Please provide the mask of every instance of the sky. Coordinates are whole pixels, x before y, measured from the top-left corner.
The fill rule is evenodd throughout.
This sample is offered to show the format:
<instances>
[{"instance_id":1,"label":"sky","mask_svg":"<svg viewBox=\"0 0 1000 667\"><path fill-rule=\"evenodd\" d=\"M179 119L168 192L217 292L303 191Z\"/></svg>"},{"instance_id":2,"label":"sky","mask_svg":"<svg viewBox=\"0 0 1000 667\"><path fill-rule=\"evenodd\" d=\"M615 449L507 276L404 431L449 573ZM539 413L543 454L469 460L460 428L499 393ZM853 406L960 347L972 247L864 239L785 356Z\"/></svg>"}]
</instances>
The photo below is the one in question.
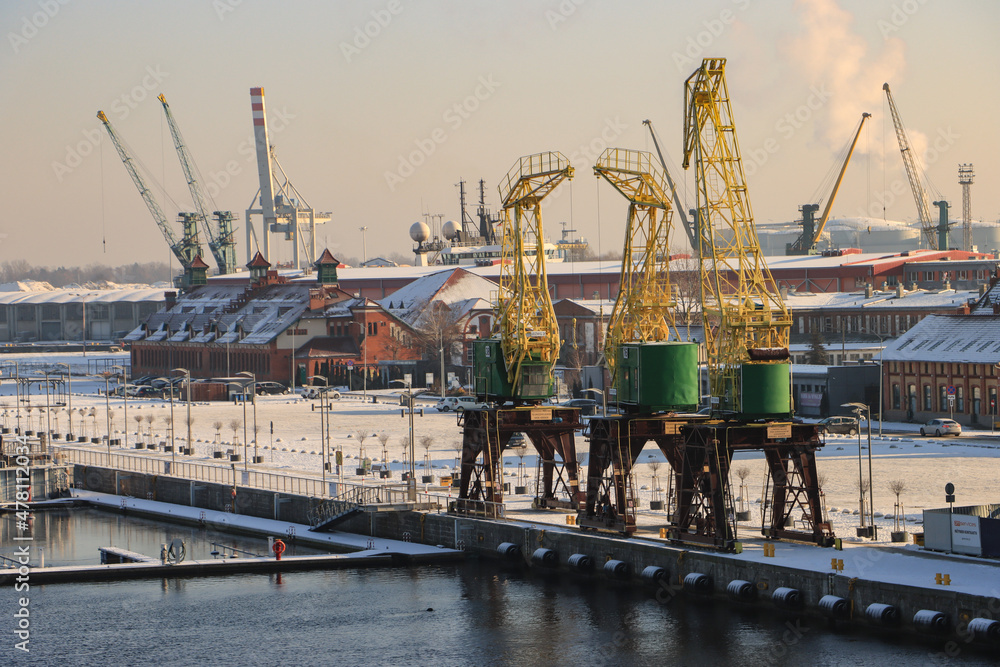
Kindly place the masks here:
<instances>
[{"instance_id":1,"label":"sky","mask_svg":"<svg viewBox=\"0 0 1000 667\"><path fill-rule=\"evenodd\" d=\"M246 263L245 214L259 186L252 139L250 87L264 87L271 143L283 168L306 202L333 218L319 230L319 245L344 258L411 252L408 229L414 221L459 219L458 180L466 180L473 215L478 179L485 179L488 207L498 206L497 184L521 155L560 150L575 167L575 178L546 198L541 211L547 238L558 241L563 221L599 253L621 250L627 205L620 195L593 177L592 166L606 147L654 150L643 120L651 119L688 207L693 206L693 172L681 170L684 82L705 57L723 57L756 224L795 221L801 204L825 201L842 153L865 111L871 114L832 212L836 218L862 215L910 222L917 218L881 84L888 82L912 144L927 173L931 199L946 198L959 218L963 204L957 164L973 163L976 175L971 194L973 220L1000 219L1000 190L990 187L1000 169L1000 142L993 124L1000 93L991 72L1000 62L1000 4L978 0L797 0L635 1L564 0L339 2L251 0L6 0L0 4L0 65L3 207L0 216L0 262L18 260L49 267L170 260L168 247L95 115L102 108L143 166L168 221L193 208L157 95L165 94L216 207L237 214L238 262ZM272 244L272 261L291 259L291 245L277 236Z\"/></svg>"}]
</instances>

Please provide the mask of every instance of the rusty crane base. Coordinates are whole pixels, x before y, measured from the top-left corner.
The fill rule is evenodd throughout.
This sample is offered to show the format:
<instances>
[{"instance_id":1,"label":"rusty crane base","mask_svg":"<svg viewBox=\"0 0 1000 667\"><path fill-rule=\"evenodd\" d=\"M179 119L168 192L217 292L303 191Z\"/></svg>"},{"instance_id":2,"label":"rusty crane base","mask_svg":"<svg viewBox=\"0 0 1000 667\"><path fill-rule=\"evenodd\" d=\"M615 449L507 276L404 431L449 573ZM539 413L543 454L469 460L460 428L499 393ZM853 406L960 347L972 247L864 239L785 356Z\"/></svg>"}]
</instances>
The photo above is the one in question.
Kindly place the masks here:
<instances>
[{"instance_id":1,"label":"rusty crane base","mask_svg":"<svg viewBox=\"0 0 1000 667\"><path fill-rule=\"evenodd\" d=\"M668 529L669 538L680 542L706 544L722 549L733 548L736 537L735 514L729 480L732 455L739 451L763 451L768 468L771 497L765 501L766 513L762 532L765 536L813 542L823 546L832 545L833 535L829 522L823 520L814 452L822 445L816 425L789 423L745 423L702 420L693 416L663 416L591 418L590 448L586 500L577 520L580 527L629 534L636 530L636 494L630 483L630 473L646 443L652 439L664 454L673 472L676 497ZM801 510L801 521L806 530L786 529L797 509Z\"/></svg>"},{"instance_id":2,"label":"rusty crane base","mask_svg":"<svg viewBox=\"0 0 1000 667\"><path fill-rule=\"evenodd\" d=\"M540 484L536 486L535 506L541 508L558 508L576 510L584 497L579 487L574 431L582 428L579 409L560 407L523 407L467 409L460 421L463 426L463 439L459 498L456 504L459 509L470 510L496 508L503 502L502 455L514 433L523 432L536 450L540 460Z\"/></svg>"}]
</instances>

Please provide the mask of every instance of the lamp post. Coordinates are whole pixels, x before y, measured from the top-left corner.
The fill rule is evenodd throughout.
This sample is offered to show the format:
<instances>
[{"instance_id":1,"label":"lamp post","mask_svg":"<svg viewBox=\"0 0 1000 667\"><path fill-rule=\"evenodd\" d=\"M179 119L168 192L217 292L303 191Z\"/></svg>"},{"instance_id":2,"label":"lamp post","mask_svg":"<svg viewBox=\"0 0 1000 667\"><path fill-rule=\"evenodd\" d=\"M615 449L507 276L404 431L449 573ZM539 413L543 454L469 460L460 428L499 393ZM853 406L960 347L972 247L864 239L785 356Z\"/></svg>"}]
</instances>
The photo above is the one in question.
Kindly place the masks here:
<instances>
[{"instance_id":1,"label":"lamp post","mask_svg":"<svg viewBox=\"0 0 1000 667\"><path fill-rule=\"evenodd\" d=\"M109 380L111 373L106 371L102 375L104 379L105 383L106 413L107 435L108 451L110 456L111 448L111 436L110 408L109 387Z\"/></svg>"},{"instance_id":2,"label":"lamp post","mask_svg":"<svg viewBox=\"0 0 1000 667\"><path fill-rule=\"evenodd\" d=\"M191 416L191 391L190 387L191 379L191 374L190 370L182 368L171 369L173 373L183 373L185 376L186 387L187 419L187 451L191 450L192 435L191 432L192 427ZM171 403L173 399L173 386L171 383L170 387Z\"/></svg>"},{"instance_id":3,"label":"lamp post","mask_svg":"<svg viewBox=\"0 0 1000 667\"><path fill-rule=\"evenodd\" d=\"M170 414L170 445L172 462L176 464L176 445L175 438L174 415L173 386L170 383L169 378L158 378L167 382L166 386L170 386L169 398Z\"/></svg>"},{"instance_id":4,"label":"lamp post","mask_svg":"<svg viewBox=\"0 0 1000 667\"><path fill-rule=\"evenodd\" d=\"M847 403L840 406L850 408L857 416L860 422L861 413L866 413L867 428L869 480L869 519L867 531L859 530L859 536L865 535L871 539L877 539L877 529L874 523L874 509L871 440L871 417L870 406L862 403ZM861 435L859 430L858 440L859 448L858 456L859 464L859 492L861 500L860 510L862 523L861 528L865 528L864 494L861 449Z\"/></svg>"},{"instance_id":5,"label":"lamp post","mask_svg":"<svg viewBox=\"0 0 1000 667\"><path fill-rule=\"evenodd\" d=\"M111 369L114 370L121 371L118 375L122 389L123 402L124 406L124 442L123 444L126 449L128 447L127 436L128 423L127 402L127 394L128 390L127 385L127 372L124 366L115 366Z\"/></svg>"},{"instance_id":6,"label":"lamp post","mask_svg":"<svg viewBox=\"0 0 1000 667\"><path fill-rule=\"evenodd\" d=\"M600 395L602 400L603 416L607 416L607 401L605 392L603 390L595 388L587 388L582 391L591 392Z\"/></svg>"},{"instance_id":7,"label":"lamp post","mask_svg":"<svg viewBox=\"0 0 1000 667\"><path fill-rule=\"evenodd\" d=\"M368 226L363 226L358 229L361 231L363 240L363 264L367 262L366 236L366 233L368 229Z\"/></svg>"},{"instance_id":8,"label":"lamp post","mask_svg":"<svg viewBox=\"0 0 1000 667\"><path fill-rule=\"evenodd\" d=\"M257 463L258 455L258 448L257 437L258 431L256 409L256 381L254 373L247 371L238 372L236 376L249 377L251 381L250 385L253 405L254 435L255 433L254 446L254 462ZM245 449L244 460L246 455L246 420L245 416L246 388L244 384L244 433ZM246 468L246 459L244 462Z\"/></svg>"},{"instance_id":9,"label":"lamp post","mask_svg":"<svg viewBox=\"0 0 1000 667\"><path fill-rule=\"evenodd\" d=\"M67 411L70 416L69 419L69 431L72 431L72 391L71 372L69 363L55 363L55 366L66 366L67 388Z\"/></svg>"},{"instance_id":10,"label":"lamp post","mask_svg":"<svg viewBox=\"0 0 1000 667\"><path fill-rule=\"evenodd\" d=\"M321 376L308 376L309 381L321 380L324 384L324 391L320 393L321 405L320 404L321 427L321 458L323 471L322 475L324 490L326 489L326 474L328 466L328 442L329 420L329 414L323 415L326 411L325 406L325 401L328 397L328 393L325 389L328 384L328 378Z\"/></svg>"},{"instance_id":11,"label":"lamp post","mask_svg":"<svg viewBox=\"0 0 1000 667\"><path fill-rule=\"evenodd\" d=\"M414 406L413 395L411 385L412 379L405 379L403 380L395 380L392 382L400 382L407 388L406 392L409 417L409 458L408 499L412 502L416 502L416 489L414 459L415 455L414 412Z\"/></svg>"},{"instance_id":12,"label":"lamp post","mask_svg":"<svg viewBox=\"0 0 1000 667\"><path fill-rule=\"evenodd\" d=\"M51 430L49 386L49 371L44 372L46 388L46 425L47 429L46 442L48 443L51 438Z\"/></svg>"}]
</instances>

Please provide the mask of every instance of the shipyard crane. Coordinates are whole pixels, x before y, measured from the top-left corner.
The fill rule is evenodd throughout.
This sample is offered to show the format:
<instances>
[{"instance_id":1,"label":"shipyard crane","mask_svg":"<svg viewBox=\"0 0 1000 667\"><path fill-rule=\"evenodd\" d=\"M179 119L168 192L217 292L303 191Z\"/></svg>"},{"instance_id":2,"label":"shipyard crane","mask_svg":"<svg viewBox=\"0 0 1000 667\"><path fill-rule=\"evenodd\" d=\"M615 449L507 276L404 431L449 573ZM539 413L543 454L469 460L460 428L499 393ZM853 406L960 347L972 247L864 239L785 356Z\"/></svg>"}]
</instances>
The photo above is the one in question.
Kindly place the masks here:
<instances>
[{"instance_id":1,"label":"shipyard crane","mask_svg":"<svg viewBox=\"0 0 1000 667\"><path fill-rule=\"evenodd\" d=\"M201 252L196 221L191 217L183 217L183 238L178 239L145 181L135 165L134 159L102 110L97 112L97 116L104 125L124 165L170 248L186 272Z\"/></svg>"},{"instance_id":2,"label":"shipyard crane","mask_svg":"<svg viewBox=\"0 0 1000 667\"><path fill-rule=\"evenodd\" d=\"M293 244L293 268L302 268L301 251L305 251L307 263L312 264L317 260L316 225L328 222L332 213L315 211L292 184L275 157L274 148L269 142L263 87L250 88L255 147L258 167L259 188L246 212L246 229L247 259L249 263L253 253L261 248L253 228L252 215L262 216L263 254L266 260L271 260L270 237L271 233L280 233Z\"/></svg>"},{"instance_id":3,"label":"shipyard crane","mask_svg":"<svg viewBox=\"0 0 1000 667\"><path fill-rule=\"evenodd\" d=\"M651 153L610 147L600 157L594 167L595 175L604 178L629 201L619 292L609 320L604 351L619 404L629 410L647 413L667 410L694 409L698 402L697 361L697 344L681 343L674 316L675 305L671 287L669 269L672 220L669 190L663 171L654 166ZM674 342L668 342L673 334Z\"/></svg>"},{"instance_id":4,"label":"shipyard crane","mask_svg":"<svg viewBox=\"0 0 1000 667\"><path fill-rule=\"evenodd\" d=\"M946 216L936 227L931 217L928 197L923 187L921 172L917 164L903 124L890 90L889 84L884 82L883 89L886 94L903 162L917 209L923 234L929 248L940 250L948 250L948 233L949 227Z\"/></svg>"},{"instance_id":5,"label":"shipyard crane","mask_svg":"<svg viewBox=\"0 0 1000 667\"><path fill-rule=\"evenodd\" d=\"M500 183L499 192L503 209L501 251L502 260L498 294L495 306L494 338L481 340L478 351L477 394L515 402L536 402L551 397L553 372L560 346L557 323L548 288L541 211L541 201L560 184L573 177L573 168L562 153L546 152L520 158Z\"/></svg>"},{"instance_id":6,"label":"shipyard crane","mask_svg":"<svg viewBox=\"0 0 1000 667\"><path fill-rule=\"evenodd\" d=\"M697 253L699 245L697 238L698 234L697 225L697 219L689 219L683 205L680 201L675 184L668 169L664 155L661 150L657 135L653 126L650 120L647 119L642 122L648 128L668 185L669 185L671 197L675 207L678 217L680 218L682 227L686 234L693 251Z\"/></svg>"},{"instance_id":7,"label":"shipyard crane","mask_svg":"<svg viewBox=\"0 0 1000 667\"><path fill-rule=\"evenodd\" d=\"M685 83L684 168L694 167L697 212L699 224L701 292L710 393L720 410L733 411L747 418L789 417L791 411L790 392L790 366L788 348L791 318L761 253L754 223L725 76L725 58L707 58Z\"/></svg>"},{"instance_id":8,"label":"shipyard crane","mask_svg":"<svg viewBox=\"0 0 1000 667\"><path fill-rule=\"evenodd\" d=\"M233 216L230 211L214 211L217 232L209 223L208 210L206 199L195 173L197 168L164 95L160 94L158 98L162 105L179 160L192 198L197 210L195 214L199 228L203 231L208 241L209 248L217 264L220 275L235 273L236 269L235 243L232 226Z\"/></svg>"},{"instance_id":9,"label":"shipyard crane","mask_svg":"<svg viewBox=\"0 0 1000 667\"><path fill-rule=\"evenodd\" d=\"M803 215L802 225L803 229L801 235L793 242L786 245L786 255L805 255L818 254L817 245L830 215L832 207L848 165L865 122L872 114L864 112L849 148L821 217L817 224L813 217L818 208L817 204L806 204L801 207Z\"/></svg>"}]
</instances>

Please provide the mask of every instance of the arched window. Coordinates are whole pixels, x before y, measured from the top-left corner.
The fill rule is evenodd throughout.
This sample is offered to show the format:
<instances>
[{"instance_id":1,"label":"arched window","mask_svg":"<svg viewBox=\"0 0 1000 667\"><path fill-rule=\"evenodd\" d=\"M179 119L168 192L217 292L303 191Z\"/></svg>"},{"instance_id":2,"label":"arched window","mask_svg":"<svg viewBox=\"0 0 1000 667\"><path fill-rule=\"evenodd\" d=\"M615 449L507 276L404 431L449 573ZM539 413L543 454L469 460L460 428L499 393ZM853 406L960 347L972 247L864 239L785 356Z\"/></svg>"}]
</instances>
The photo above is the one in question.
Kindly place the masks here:
<instances>
[{"instance_id":1,"label":"arched window","mask_svg":"<svg viewBox=\"0 0 1000 667\"><path fill-rule=\"evenodd\" d=\"M931 385L925 383L924 388L924 410L929 411L933 411L932 398L932 392Z\"/></svg>"},{"instance_id":2,"label":"arched window","mask_svg":"<svg viewBox=\"0 0 1000 667\"><path fill-rule=\"evenodd\" d=\"M964 387L959 385L956 389L956 412L961 413L965 413L964 396Z\"/></svg>"},{"instance_id":3,"label":"arched window","mask_svg":"<svg viewBox=\"0 0 1000 667\"><path fill-rule=\"evenodd\" d=\"M893 383L892 388L892 407L895 409L899 409L901 396L900 395L900 387L898 383Z\"/></svg>"}]
</instances>

